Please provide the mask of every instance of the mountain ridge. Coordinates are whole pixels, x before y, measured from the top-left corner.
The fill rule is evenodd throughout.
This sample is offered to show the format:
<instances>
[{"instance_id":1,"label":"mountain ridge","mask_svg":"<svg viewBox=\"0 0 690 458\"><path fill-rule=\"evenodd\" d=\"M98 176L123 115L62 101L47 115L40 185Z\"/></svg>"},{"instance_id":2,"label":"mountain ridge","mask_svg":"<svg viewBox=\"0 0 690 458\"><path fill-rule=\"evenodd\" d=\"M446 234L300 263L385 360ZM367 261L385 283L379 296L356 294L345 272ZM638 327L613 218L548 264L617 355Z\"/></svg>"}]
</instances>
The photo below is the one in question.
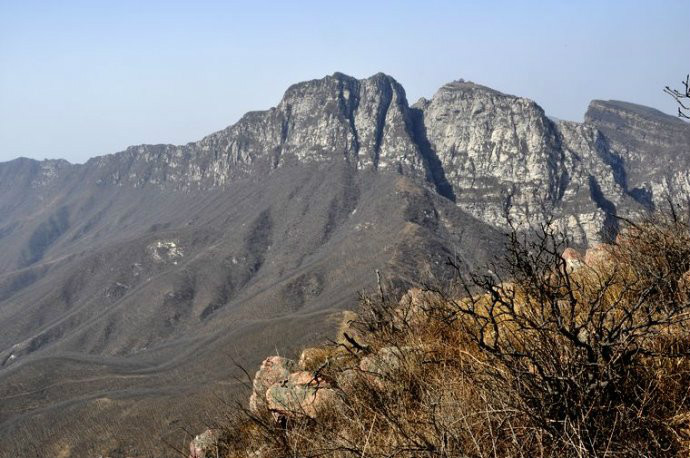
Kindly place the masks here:
<instances>
[{"instance_id":1,"label":"mountain ridge","mask_svg":"<svg viewBox=\"0 0 690 458\"><path fill-rule=\"evenodd\" d=\"M502 99L503 105L524 104L547 124L551 121L535 101L511 95L471 82L459 80L443 85L431 100L423 98L413 105L408 104L404 89L395 79L381 72L360 81L337 71L330 76L294 84L287 89L278 105L267 110L247 112L238 122L195 141L184 144L133 145L120 152L91 158L85 164L70 164L63 160L40 161L43 177L40 185L66 170L97 173L99 169L117 168L97 178L98 183L109 181L119 183L135 177L135 187L147 184L162 185L176 180L178 187L201 186L219 186L239 175L246 175L251 165L268 170L290 160L281 156L297 153L297 160L319 160L318 149L323 154L342 154L356 162L357 168L387 166L386 158L379 164L385 128L393 130L399 145L383 149L396 166L433 181L435 157L425 157L421 154L419 116L414 113L429 105L434 97L442 97L444 92L469 92L472 98ZM607 118L618 116L617 123L634 118L642 121L668 123L686 143L688 135L687 123L653 109L628 102L593 100L590 104L583 123L563 122L581 128L590 126L600 131L608 129ZM326 145L324 131L292 139L291 134L309 129L309 111L316 112L315 118L342 118L349 126L331 125L326 124L326 129L339 129L333 134L342 137ZM128 170L140 162L153 163L147 170ZM311 98L323 103L321 107L304 104ZM394 98L395 104L389 120L385 120ZM156 168L155 162L167 164ZM182 172L175 171L182 164ZM431 154L427 146L425 155ZM254 163L268 160L266 164ZM609 128L606 134L613 135ZM360 114L360 101L363 106Z\"/></svg>"}]
</instances>

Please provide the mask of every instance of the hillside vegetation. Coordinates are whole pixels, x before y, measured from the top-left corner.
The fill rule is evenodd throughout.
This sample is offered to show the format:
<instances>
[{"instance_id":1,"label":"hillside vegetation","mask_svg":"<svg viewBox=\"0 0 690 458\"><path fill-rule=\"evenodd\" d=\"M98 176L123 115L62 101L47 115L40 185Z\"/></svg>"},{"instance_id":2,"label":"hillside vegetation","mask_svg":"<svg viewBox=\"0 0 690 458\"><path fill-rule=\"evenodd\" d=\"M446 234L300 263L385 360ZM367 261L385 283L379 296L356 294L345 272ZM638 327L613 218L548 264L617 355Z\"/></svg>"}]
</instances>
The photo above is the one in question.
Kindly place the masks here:
<instances>
[{"instance_id":1,"label":"hillside vegetation","mask_svg":"<svg viewBox=\"0 0 690 458\"><path fill-rule=\"evenodd\" d=\"M234 409L220 425L195 438L190 445L191 456L314 457L444 457L567 456L572 457L687 456L690 450L690 232L687 222L674 211L636 223L622 222L624 228L613 243L590 248L584 257L566 245L565 240L549 224L530 236L511 235L506 258L485 272L466 275L451 259L448 267L458 272L452 285L411 290L397 301L387 296L385 287L361 299L360 310L346 321L337 342L304 350L298 363L279 357L268 358L254 377L250 407Z\"/></svg>"}]
</instances>

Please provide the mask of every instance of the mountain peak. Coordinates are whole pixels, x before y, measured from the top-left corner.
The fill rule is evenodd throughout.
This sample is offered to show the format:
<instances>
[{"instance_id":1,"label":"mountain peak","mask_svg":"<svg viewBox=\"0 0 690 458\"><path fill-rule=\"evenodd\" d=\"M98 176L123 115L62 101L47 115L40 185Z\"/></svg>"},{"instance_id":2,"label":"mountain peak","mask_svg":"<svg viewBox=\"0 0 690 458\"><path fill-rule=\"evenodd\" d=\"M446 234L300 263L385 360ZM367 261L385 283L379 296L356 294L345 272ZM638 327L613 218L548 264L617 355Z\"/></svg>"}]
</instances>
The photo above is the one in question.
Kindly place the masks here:
<instances>
[{"instance_id":1,"label":"mountain peak","mask_svg":"<svg viewBox=\"0 0 690 458\"><path fill-rule=\"evenodd\" d=\"M614 115L625 115L634 116L657 122L668 122L678 124L686 124L676 116L672 116L654 108L633 103L616 100L592 100L585 115L585 121L590 122L603 117Z\"/></svg>"},{"instance_id":2,"label":"mountain peak","mask_svg":"<svg viewBox=\"0 0 690 458\"><path fill-rule=\"evenodd\" d=\"M608 143L618 156L619 160L626 164L628 169L627 177L630 187L648 188L649 183L667 174L684 170L690 165L690 158L687 153L690 149L690 124L653 108L632 103L613 100L592 100L585 115L585 123L595 127L606 136Z\"/></svg>"},{"instance_id":3,"label":"mountain peak","mask_svg":"<svg viewBox=\"0 0 690 458\"><path fill-rule=\"evenodd\" d=\"M409 108L404 89L393 77L380 72L363 80L339 73L333 75L292 85L286 92L277 109L277 115L282 119L283 139L280 146L281 154L292 152L302 159L320 156L324 153L329 155L344 156L356 162L358 168L378 168L398 164L404 169L421 165L421 159L412 138Z\"/></svg>"},{"instance_id":4,"label":"mountain peak","mask_svg":"<svg viewBox=\"0 0 690 458\"><path fill-rule=\"evenodd\" d=\"M487 86L482 85L474 82L462 79L459 79L454 81L447 83L440 88L439 91L471 91L482 92L494 95L503 96L513 98L518 98L518 97L506 94L502 92Z\"/></svg>"},{"instance_id":5,"label":"mountain peak","mask_svg":"<svg viewBox=\"0 0 690 458\"><path fill-rule=\"evenodd\" d=\"M400 84L391 76L381 72L375 74L367 78L359 79L340 72L336 72L321 78L300 82L292 85L286 90L281 103L293 101L305 96L319 94L331 98L339 96L343 92L346 97L353 91L357 91L360 86L368 84L383 89L387 86L404 95L404 90Z\"/></svg>"}]
</instances>

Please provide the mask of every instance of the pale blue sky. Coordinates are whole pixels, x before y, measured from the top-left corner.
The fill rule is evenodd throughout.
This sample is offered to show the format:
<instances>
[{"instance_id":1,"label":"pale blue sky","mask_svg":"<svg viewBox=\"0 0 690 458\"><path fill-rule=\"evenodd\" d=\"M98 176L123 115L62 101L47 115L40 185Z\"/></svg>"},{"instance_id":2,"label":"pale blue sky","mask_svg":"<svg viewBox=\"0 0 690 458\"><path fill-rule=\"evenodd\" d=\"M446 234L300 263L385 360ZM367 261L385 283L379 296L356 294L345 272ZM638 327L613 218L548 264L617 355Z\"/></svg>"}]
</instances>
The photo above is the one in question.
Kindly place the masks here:
<instances>
[{"instance_id":1,"label":"pale blue sky","mask_svg":"<svg viewBox=\"0 0 690 458\"><path fill-rule=\"evenodd\" d=\"M76 162L141 143L187 143L235 122L244 112L275 106L289 84L339 71L361 78L382 71L395 77L406 89L411 104L422 96L430 97L442 84L460 77L538 101L551 116L580 121L591 98L618 99L649 105L674 114L674 102L661 92L665 84L677 84L690 70L690 0L414 1L173 1L60 1L0 0L0 161L23 155L39 159L61 157Z\"/></svg>"}]
</instances>

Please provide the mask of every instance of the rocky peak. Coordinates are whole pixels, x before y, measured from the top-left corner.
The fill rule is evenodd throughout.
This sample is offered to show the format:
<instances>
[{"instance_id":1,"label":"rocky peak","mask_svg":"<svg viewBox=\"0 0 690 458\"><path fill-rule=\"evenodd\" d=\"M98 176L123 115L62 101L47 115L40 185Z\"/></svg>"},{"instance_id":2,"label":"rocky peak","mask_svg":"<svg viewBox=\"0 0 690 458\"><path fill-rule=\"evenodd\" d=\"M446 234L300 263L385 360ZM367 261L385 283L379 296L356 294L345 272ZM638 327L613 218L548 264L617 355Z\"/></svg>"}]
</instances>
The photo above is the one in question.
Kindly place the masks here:
<instances>
[{"instance_id":1,"label":"rocky peak","mask_svg":"<svg viewBox=\"0 0 690 458\"><path fill-rule=\"evenodd\" d=\"M645 145L674 150L673 153L678 154L690 139L690 125L676 117L668 115L652 108L631 103L611 100L607 101L599 100L594 100L590 104L585 115L585 122L595 126L603 132L613 141L635 142L637 147Z\"/></svg>"},{"instance_id":2,"label":"rocky peak","mask_svg":"<svg viewBox=\"0 0 690 458\"><path fill-rule=\"evenodd\" d=\"M619 156L604 132L591 123L553 122L540 106L531 100L506 94L474 83L459 80L445 85L430 100L422 99L414 107L423 112L423 125L432 155L437 157L458 205L481 220L500 228L508 228L509 222L520 226L551 218L576 240L582 244L605 239L617 230L616 217L621 210L636 212L651 202L651 195L629 187L626 171Z\"/></svg>"},{"instance_id":3,"label":"rocky peak","mask_svg":"<svg viewBox=\"0 0 690 458\"><path fill-rule=\"evenodd\" d=\"M92 163L98 170L98 183L116 183L129 182L138 187L149 184L180 188L222 186L239 176L267 173L276 168L298 163L345 160L358 169L390 169L407 174L426 175L424 160L413 139L413 127L404 88L391 77L381 73L360 81L339 72L327 77L295 84L288 89L278 105L268 110L248 113L234 125L210 135L198 142L181 146L167 145L144 145L130 148L123 153L99 158Z\"/></svg>"},{"instance_id":4,"label":"rocky peak","mask_svg":"<svg viewBox=\"0 0 690 458\"><path fill-rule=\"evenodd\" d=\"M54 183L66 172L75 167L67 161L62 159L49 159L40 161L23 157L21 157L11 161L0 163L0 188L9 188L13 191L18 192L27 187L34 188L44 188Z\"/></svg>"},{"instance_id":5,"label":"rocky peak","mask_svg":"<svg viewBox=\"0 0 690 458\"><path fill-rule=\"evenodd\" d=\"M405 169L420 168L421 161L411 137L411 122L405 92L401 85L390 76L380 73L366 79L360 80L339 73L321 79L300 83L290 87L277 108L285 122L281 148L284 153L292 153L302 160L319 155L342 155L357 164L358 168L376 168L399 167Z\"/></svg>"},{"instance_id":6,"label":"rocky peak","mask_svg":"<svg viewBox=\"0 0 690 458\"><path fill-rule=\"evenodd\" d=\"M643 197L653 204L655 200L664 199L663 195L671 191L671 187L675 188L674 194L683 189L690 190L688 171L690 167L690 124L652 108L625 102L593 100L585 114L585 124L593 126L604 134L607 145L620 173L624 174L626 188L634 195Z\"/></svg>"},{"instance_id":7,"label":"rocky peak","mask_svg":"<svg viewBox=\"0 0 690 458\"><path fill-rule=\"evenodd\" d=\"M563 155L559 148L559 139L553 124L538 105L530 100L505 94L477 84L460 80L445 85L428 101L421 101L415 106L424 111L424 125L431 148L442 164L446 178L452 186L459 205L479 218L499 225L506 224L508 217L527 218L531 214L551 206L558 199L562 172Z\"/></svg>"},{"instance_id":8,"label":"rocky peak","mask_svg":"<svg viewBox=\"0 0 690 458\"><path fill-rule=\"evenodd\" d=\"M661 124L668 124L672 126L676 126L682 129L688 127L687 123L676 117L667 114L653 108L628 102L613 100L592 100L589 105L585 117L585 122L611 127L643 122Z\"/></svg>"},{"instance_id":9,"label":"rocky peak","mask_svg":"<svg viewBox=\"0 0 690 458\"><path fill-rule=\"evenodd\" d=\"M494 96L506 99L519 99L520 97L515 96L503 93L495 89L486 86L462 79L459 79L445 84L439 89L434 97L437 97L440 93L449 92L456 94L464 93L466 96L471 97L484 95L485 96Z\"/></svg>"}]
</instances>

